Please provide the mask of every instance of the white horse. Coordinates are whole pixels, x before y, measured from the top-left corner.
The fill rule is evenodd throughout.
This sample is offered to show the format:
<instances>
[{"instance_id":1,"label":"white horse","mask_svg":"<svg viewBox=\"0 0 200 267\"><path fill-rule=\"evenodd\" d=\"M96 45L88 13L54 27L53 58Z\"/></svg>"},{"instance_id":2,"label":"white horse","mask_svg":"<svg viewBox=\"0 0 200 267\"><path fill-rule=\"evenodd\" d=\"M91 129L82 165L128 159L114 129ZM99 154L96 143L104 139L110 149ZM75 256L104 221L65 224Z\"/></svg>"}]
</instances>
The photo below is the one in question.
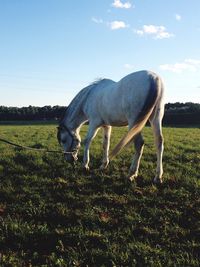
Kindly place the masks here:
<instances>
[{"instance_id":1,"label":"white horse","mask_svg":"<svg viewBox=\"0 0 200 267\"><path fill-rule=\"evenodd\" d=\"M92 141L100 127L104 128L103 145L103 161L101 166L101 170L107 167L109 163L109 152L111 128L113 126L123 126L128 125L129 129L128 133L124 136L111 153L110 158L113 158L124 146L133 141L135 146L135 154L129 172L129 178L131 181L137 177L139 165L143 150L144 144L143 138L141 134L142 129L149 119L154 133L157 152L157 164L156 175L154 179L154 183L161 183L163 174L162 157L164 148L163 143L162 127L161 125L164 112L163 92L164 88L161 78L155 73L148 71L140 71L127 75L118 82L107 79L103 79L88 86L83 89L77 94L68 107L66 111L63 119L58 128L57 137L65 152L73 152L70 154L65 154L66 161L76 161L79 148L81 143L81 139L79 134L81 126L85 123L89 121L88 133L84 142L85 147L83 159L84 169L89 170L89 148Z\"/></svg>"}]
</instances>

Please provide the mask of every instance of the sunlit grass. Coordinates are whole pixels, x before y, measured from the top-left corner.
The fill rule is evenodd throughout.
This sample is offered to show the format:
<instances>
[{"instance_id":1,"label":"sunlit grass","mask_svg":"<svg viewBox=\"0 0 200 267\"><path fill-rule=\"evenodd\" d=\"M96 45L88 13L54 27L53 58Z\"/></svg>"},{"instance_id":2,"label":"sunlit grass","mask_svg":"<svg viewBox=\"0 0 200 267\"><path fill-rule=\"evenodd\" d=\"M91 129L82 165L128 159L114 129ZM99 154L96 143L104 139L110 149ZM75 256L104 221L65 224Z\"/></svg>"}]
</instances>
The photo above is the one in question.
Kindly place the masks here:
<instances>
[{"instance_id":1,"label":"sunlit grass","mask_svg":"<svg viewBox=\"0 0 200 267\"><path fill-rule=\"evenodd\" d=\"M91 147L91 169L90 173L84 173L81 162L74 168L66 163L61 155L48 154L16 149L0 142L0 266L165 266L199 266L200 250L200 152L200 130L196 128L164 128L165 143L164 164L164 184L158 188L152 184L152 179L155 173L156 163L156 153L151 129L147 127L144 131L145 147L138 178L137 183L129 184L126 179L133 154L133 147L123 150L110 164L109 168L104 172L99 171L101 160L102 131L99 132ZM1 137L24 145L38 146L50 149L60 149L56 139L56 127L52 125L36 125L32 126L0 126ZM127 130L127 128L114 128L111 139L112 148ZM82 136L86 135L87 125L81 131ZM83 148L80 152L80 159L82 158Z\"/></svg>"}]
</instances>

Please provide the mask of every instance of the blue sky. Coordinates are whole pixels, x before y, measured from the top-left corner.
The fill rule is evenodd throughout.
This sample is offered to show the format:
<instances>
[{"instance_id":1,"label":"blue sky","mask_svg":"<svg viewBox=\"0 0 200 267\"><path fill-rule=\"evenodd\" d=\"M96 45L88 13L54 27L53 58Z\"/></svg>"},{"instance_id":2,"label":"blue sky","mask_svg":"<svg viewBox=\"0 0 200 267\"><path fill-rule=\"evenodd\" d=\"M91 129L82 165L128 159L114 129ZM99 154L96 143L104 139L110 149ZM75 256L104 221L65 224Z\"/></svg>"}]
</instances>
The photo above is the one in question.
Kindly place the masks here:
<instances>
[{"instance_id":1,"label":"blue sky","mask_svg":"<svg viewBox=\"0 0 200 267\"><path fill-rule=\"evenodd\" d=\"M97 78L104 77L118 81L124 76L132 72L143 69L153 70L163 77L166 89L166 102L200 102L200 21L199 17L200 5L200 0L175 0L171 1L161 0L71 0L0 0L0 88L1 98L0 105L13 106L21 106L68 105L77 92Z\"/></svg>"}]
</instances>

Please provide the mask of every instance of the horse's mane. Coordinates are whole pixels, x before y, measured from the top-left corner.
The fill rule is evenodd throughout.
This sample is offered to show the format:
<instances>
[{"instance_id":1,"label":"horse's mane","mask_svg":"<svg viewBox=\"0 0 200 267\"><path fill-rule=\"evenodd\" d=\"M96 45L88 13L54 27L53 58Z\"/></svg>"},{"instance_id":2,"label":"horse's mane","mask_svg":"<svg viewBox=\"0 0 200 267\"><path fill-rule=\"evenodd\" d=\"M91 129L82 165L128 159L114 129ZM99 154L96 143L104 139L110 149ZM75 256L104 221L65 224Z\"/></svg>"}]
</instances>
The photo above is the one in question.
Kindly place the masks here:
<instances>
[{"instance_id":1,"label":"horse's mane","mask_svg":"<svg viewBox=\"0 0 200 267\"><path fill-rule=\"evenodd\" d=\"M91 86L95 86L102 82L102 81L107 79L103 78L99 77L101 78L96 78L93 82L88 85Z\"/></svg>"},{"instance_id":2,"label":"horse's mane","mask_svg":"<svg viewBox=\"0 0 200 267\"><path fill-rule=\"evenodd\" d=\"M69 106L73 105L77 103L79 103L85 100L85 99L88 95L91 90L92 89L98 85L102 80L105 80L101 78L99 79L98 79L93 82L87 86L82 89L74 98L71 102Z\"/></svg>"},{"instance_id":3,"label":"horse's mane","mask_svg":"<svg viewBox=\"0 0 200 267\"><path fill-rule=\"evenodd\" d=\"M83 103L88 96L91 91L92 90L103 81L108 80L104 78L97 78L99 79L95 79L92 83L85 87L74 97L69 105L66 110L64 117L65 117L66 114L70 116L76 112L77 112L77 108ZM63 117L63 119L62 122L64 119Z\"/></svg>"}]
</instances>

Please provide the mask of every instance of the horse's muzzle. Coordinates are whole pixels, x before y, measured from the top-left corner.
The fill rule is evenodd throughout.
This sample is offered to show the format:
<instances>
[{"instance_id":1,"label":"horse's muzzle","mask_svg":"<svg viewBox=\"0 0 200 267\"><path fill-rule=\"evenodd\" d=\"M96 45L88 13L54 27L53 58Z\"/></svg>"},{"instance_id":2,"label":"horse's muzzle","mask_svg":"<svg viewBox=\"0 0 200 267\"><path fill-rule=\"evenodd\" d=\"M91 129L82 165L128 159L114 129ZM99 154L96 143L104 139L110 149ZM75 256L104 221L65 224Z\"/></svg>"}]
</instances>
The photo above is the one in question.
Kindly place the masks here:
<instances>
[{"instance_id":1,"label":"horse's muzzle","mask_svg":"<svg viewBox=\"0 0 200 267\"><path fill-rule=\"evenodd\" d=\"M78 160L77 153L73 153L71 154L65 154L65 160L70 163L73 163Z\"/></svg>"}]
</instances>

